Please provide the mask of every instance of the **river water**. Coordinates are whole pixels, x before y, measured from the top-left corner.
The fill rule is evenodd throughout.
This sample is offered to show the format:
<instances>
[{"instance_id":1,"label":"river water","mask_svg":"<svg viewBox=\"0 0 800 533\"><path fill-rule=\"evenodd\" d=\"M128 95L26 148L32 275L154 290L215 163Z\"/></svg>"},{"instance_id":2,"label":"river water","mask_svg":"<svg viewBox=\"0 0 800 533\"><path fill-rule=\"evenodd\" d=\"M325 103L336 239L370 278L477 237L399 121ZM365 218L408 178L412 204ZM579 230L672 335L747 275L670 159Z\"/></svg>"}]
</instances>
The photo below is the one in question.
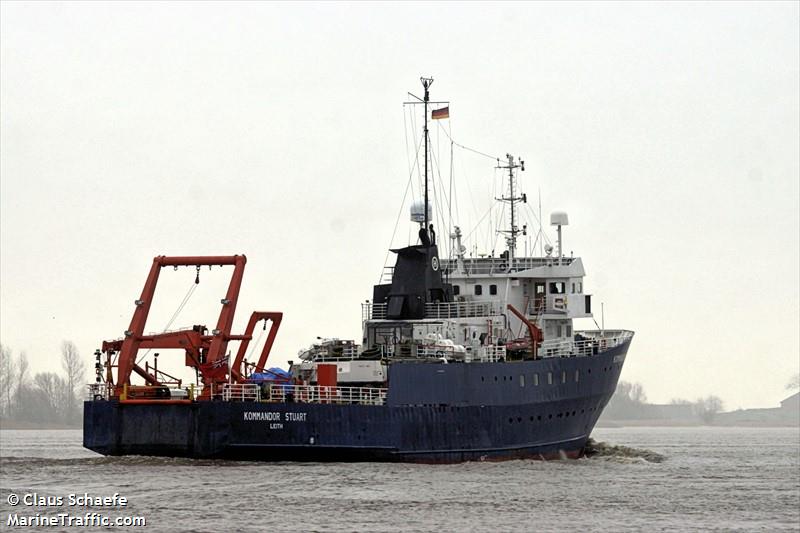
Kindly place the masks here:
<instances>
[{"instance_id":1,"label":"river water","mask_svg":"<svg viewBox=\"0 0 800 533\"><path fill-rule=\"evenodd\" d=\"M81 448L81 431L0 431L0 530L16 530L21 517L56 517L61 514L85 518L90 511L120 521L143 516L147 525L130 530L167 532L346 531L700 531L800 531L800 431L796 428L597 428L592 436L611 445L592 458L556 461L518 461L448 465L246 463L140 457L104 458ZM127 499L127 507L70 505L69 495L111 497L116 493ZM11 494L22 498L35 493L40 498L52 497L48 506L9 505ZM99 528L62 525L69 518L57 518L57 526L18 529L59 531L94 530ZM642 452L626 450L622 446L634 447Z\"/></svg>"}]
</instances>

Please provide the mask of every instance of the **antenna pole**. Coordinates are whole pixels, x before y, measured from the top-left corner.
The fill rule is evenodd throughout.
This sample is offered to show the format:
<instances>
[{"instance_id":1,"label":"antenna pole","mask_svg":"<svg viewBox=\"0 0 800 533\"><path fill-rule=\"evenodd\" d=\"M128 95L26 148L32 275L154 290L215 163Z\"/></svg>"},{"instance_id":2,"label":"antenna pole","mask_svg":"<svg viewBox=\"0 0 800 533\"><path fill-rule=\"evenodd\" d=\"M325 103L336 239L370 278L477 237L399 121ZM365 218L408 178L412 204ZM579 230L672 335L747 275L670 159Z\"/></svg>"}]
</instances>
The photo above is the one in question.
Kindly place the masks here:
<instances>
[{"instance_id":1,"label":"antenna pole","mask_svg":"<svg viewBox=\"0 0 800 533\"><path fill-rule=\"evenodd\" d=\"M543 246L543 226L542 215L541 194L541 190L539 187L538 194L539 228L539 232L541 237L540 248L540 256L544 257Z\"/></svg>"},{"instance_id":2,"label":"antenna pole","mask_svg":"<svg viewBox=\"0 0 800 533\"><path fill-rule=\"evenodd\" d=\"M429 88L433 81L433 78L420 78L424 89L424 97L423 101L424 107L424 183L425 187L424 196L424 228L427 233L429 222L428 218L429 193L428 174L428 144L429 140L428 125L428 112L427 114L429 99Z\"/></svg>"},{"instance_id":3,"label":"antenna pole","mask_svg":"<svg viewBox=\"0 0 800 533\"><path fill-rule=\"evenodd\" d=\"M524 161L521 160L515 161L514 156L506 153L507 163L503 165L498 164L498 168L508 170L509 190L509 197L501 197L496 200L510 203L510 229L500 231L507 234L506 241L509 254L509 262L508 266L509 270L512 269L516 250L517 235L523 231L518 228L516 224L516 202L520 201L527 202L527 197L523 193L520 197L515 196L515 183L514 170L518 168L524 171Z\"/></svg>"}]
</instances>

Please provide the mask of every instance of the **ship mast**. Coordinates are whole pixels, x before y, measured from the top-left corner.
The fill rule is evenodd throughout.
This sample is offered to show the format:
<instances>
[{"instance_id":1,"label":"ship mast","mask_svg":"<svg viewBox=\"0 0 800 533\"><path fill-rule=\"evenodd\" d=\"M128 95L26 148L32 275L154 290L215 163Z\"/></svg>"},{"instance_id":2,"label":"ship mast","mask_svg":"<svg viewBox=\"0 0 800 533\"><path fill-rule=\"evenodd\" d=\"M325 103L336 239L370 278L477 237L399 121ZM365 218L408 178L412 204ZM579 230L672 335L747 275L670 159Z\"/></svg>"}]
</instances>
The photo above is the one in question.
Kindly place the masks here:
<instances>
[{"instance_id":1,"label":"ship mast","mask_svg":"<svg viewBox=\"0 0 800 533\"><path fill-rule=\"evenodd\" d=\"M506 154L507 160L506 164L500 164L500 159L496 168L508 170L509 192L509 196L505 197L497 198L498 201L505 202L510 204L510 228L499 232L507 234L506 240L509 256L508 269L512 268L516 251L517 234L521 233L526 234L526 225L519 229L516 224L516 203L520 201L527 203L527 196L523 193L519 196L515 196L515 183L516 179L513 171L518 168L524 172L524 161L518 158L518 163L512 155Z\"/></svg>"},{"instance_id":2,"label":"ship mast","mask_svg":"<svg viewBox=\"0 0 800 533\"><path fill-rule=\"evenodd\" d=\"M429 141L428 124L428 116L429 88L433 81L433 78L426 78L420 78L424 89L424 98L423 102L424 108L424 189L424 225L423 227L427 233L428 231L429 222L428 217L429 195L428 170L428 145Z\"/></svg>"},{"instance_id":3,"label":"ship mast","mask_svg":"<svg viewBox=\"0 0 800 533\"><path fill-rule=\"evenodd\" d=\"M429 185L429 147L430 143L428 122L429 122L428 112L429 104L449 104L449 102L443 101L431 101L430 96L429 89L433 82L433 78L420 77L424 91L424 95L422 99L411 93L407 93L418 101L404 101L404 105L408 104L417 105L422 104L424 107L424 128L423 132L424 148L424 199L423 214L412 216L412 220L419 222L422 226L421 230L424 230L425 234L429 234L430 230L431 222L429 215L430 190ZM443 111L447 112L447 107ZM434 109L434 114L438 111ZM443 116L446 118L447 114Z\"/></svg>"}]
</instances>

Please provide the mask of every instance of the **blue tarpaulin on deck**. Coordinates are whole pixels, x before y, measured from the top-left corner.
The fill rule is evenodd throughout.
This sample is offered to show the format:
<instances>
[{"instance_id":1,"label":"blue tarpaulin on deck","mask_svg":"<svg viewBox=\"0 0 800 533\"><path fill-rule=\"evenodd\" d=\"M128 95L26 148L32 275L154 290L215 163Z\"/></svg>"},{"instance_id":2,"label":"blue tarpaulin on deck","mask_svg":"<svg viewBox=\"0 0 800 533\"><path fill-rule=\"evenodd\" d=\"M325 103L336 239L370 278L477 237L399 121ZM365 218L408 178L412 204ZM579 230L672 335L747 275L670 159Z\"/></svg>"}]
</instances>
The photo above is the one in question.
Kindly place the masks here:
<instances>
[{"instance_id":1,"label":"blue tarpaulin on deck","mask_svg":"<svg viewBox=\"0 0 800 533\"><path fill-rule=\"evenodd\" d=\"M289 380L291 377L291 373L278 367L273 367L262 373L254 373L249 376L248 380L252 382L273 381L278 381Z\"/></svg>"}]
</instances>

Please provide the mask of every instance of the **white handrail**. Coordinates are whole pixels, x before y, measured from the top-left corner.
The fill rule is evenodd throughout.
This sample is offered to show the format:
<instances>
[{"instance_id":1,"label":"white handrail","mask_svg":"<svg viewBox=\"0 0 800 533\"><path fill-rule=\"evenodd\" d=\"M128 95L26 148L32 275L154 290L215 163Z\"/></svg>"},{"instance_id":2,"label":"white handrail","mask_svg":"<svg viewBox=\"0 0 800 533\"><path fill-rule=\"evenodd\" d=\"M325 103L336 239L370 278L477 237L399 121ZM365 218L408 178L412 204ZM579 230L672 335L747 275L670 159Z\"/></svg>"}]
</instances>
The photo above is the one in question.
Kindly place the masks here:
<instances>
[{"instance_id":1,"label":"white handrail","mask_svg":"<svg viewBox=\"0 0 800 533\"><path fill-rule=\"evenodd\" d=\"M261 401L261 390L259 385L255 384L223 384L222 397L223 401Z\"/></svg>"},{"instance_id":2,"label":"white handrail","mask_svg":"<svg viewBox=\"0 0 800 533\"><path fill-rule=\"evenodd\" d=\"M322 386L318 385L294 385L270 384L269 393L266 399L271 402L286 403L324 403L370 405L384 405L387 393L387 388Z\"/></svg>"}]
</instances>

